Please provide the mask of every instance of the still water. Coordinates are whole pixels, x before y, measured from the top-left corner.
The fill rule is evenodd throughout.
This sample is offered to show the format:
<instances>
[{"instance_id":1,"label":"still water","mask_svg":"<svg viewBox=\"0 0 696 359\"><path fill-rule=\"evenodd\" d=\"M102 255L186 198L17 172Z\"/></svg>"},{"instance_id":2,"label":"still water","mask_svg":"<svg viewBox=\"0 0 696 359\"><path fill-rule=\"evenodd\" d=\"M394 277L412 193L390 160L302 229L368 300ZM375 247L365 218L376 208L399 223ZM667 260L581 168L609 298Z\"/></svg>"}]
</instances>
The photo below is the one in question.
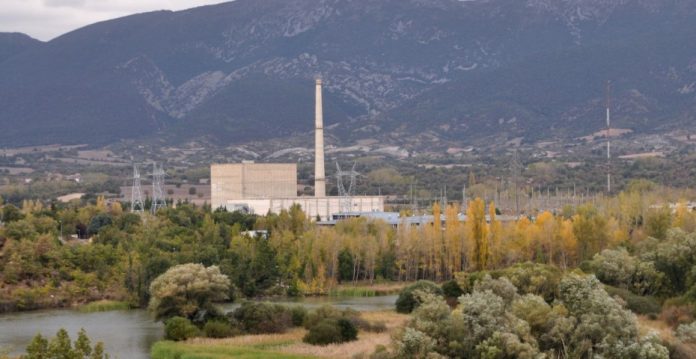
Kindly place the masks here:
<instances>
[{"instance_id":1,"label":"still water","mask_svg":"<svg viewBox=\"0 0 696 359\"><path fill-rule=\"evenodd\" d=\"M95 313L83 313L73 310L46 310L41 311L7 314L0 315L0 353L8 351L12 355L19 355L37 333L51 337L61 328L68 330L73 341L77 336L77 332L83 327L94 342L101 341L105 343L106 350L113 358L128 359L142 359L149 358L149 350L152 344L162 338L163 333L162 324L154 322L145 310L115 311ZM332 305L339 308L351 308L358 311L392 310L397 296L378 297L326 297L272 300L273 302L290 305L302 305L309 309L325 305ZM239 304L234 303L222 305L225 312L234 310Z\"/></svg>"}]
</instances>

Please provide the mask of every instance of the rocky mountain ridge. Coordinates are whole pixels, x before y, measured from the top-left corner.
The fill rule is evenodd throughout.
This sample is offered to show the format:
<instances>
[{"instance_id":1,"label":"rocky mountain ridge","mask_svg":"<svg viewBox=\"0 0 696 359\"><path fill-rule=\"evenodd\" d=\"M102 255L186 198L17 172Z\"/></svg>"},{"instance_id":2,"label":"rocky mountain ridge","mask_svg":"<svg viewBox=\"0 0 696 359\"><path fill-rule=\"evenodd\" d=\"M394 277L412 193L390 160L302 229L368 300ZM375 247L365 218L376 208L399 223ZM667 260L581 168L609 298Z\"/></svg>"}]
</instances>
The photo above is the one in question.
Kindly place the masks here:
<instances>
[{"instance_id":1,"label":"rocky mountain ridge","mask_svg":"<svg viewBox=\"0 0 696 359\"><path fill-rule=\"evenodd\" d=\"M696 30L690 19L696 10L696 0L471 0L467 1L445 0L241 0L178 12L162 11L135 15L91 25L62 36L31 50L0 60L0 140L8 145L52 143L108 143L122 139L159 135L175 142L199 137L218 142L244 142L291 136L312 131L314 76L325 78L327 120L337 141L349 142L372 137L393 143L427 145L428 141L471 142L493 137L503 142L518 137L531 139L586 135L602 127L604 81L613 80L617 125L639 131L657 131L693 123L696 82L696 50L689 46ZM5 47L0 36L0 55Z\"/></svg>"}]
</instances>

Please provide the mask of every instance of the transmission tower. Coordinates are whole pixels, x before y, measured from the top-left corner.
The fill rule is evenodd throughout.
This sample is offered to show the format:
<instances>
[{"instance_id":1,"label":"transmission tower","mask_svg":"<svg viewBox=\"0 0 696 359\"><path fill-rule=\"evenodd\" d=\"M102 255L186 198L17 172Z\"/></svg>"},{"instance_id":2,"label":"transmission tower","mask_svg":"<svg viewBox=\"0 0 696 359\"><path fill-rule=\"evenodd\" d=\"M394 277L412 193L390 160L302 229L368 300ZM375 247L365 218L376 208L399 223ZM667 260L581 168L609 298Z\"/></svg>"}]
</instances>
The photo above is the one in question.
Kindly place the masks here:
<instances>
[{"instance_id":1,"label":"transmission tower","mask_svg":"<svg viewBox=\"0 0 696 359\"><path fill-rule=\"evenodd\" d=\"M133 163L133 182L131 192L131 212L136 213L142 213L144 210L144 206L142 198L141 177L138 169L137 164Z\"/></svg>"},{"instance_id":2,"label":"transmission tower","mask_svg":"<svg viewBox=\"0 0 696 359\"><path fill-rule=\"evenodd\" d=\"M355 171L356 162L354 163L352 169L349 171L342 171L338 162L336 163L337 169L336 175L340 201L340 209L342 213L347 213L352 211L352 198L354 194L356 179L359 173ZM343 179L346 176L350 177L350 181L348 187L346 189Z\"/></svg>"},{"instance_id":3,"label":"transmission tower","mask_svg":"<svg viewBox=\"0 0 696 359\"><path fill-rule=\"evenodd\" d=\"M164 185L164 180L165 174L161 165L158 167L156 162L153 162L152 183L152 193L153 193L151 210L155 215L160 208L166 207L166 202L163 189Z\"/></svg>"},{"instance_id":4,"label":"transmission tower","mask_svg":"<svg viewBox=\"0 0 696 359\"><path fill-rule=\"evenodd\" d=\"M610 195L612 190L612 172L611 149L611 82L607 80L606 91L606 119L607 153L607 195Z\"/></svg>"},{"instance_id":5,"label":"transmission tower","mask_svg":"<svg viewBox=\"0 0 696 359\"><path fill-rule=\"evenodd\" d=\"M519 157L517 149L514 150L511 166L513 181L514 198L515 208L515 212L516 216L520 215L519 201L518 186L518 179L520 170L520 166Z\"/></svg>"}]
</instances>

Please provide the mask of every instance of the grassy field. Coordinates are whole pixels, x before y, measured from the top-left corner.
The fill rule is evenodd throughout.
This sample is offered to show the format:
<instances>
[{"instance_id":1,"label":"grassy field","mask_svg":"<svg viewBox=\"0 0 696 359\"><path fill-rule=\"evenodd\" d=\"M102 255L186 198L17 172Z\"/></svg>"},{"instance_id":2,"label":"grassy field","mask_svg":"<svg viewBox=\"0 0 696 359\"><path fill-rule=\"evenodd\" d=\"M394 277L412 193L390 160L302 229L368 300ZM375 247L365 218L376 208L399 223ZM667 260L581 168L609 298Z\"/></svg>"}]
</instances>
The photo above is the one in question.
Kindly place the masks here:
<instances>
[{"instance_id":1,"label":"grassy field","mask_svg":"<svg viewBox=\"0 0 696 359\"><path fill-rule=\"evenodd\" d=\"M392 331L404 324L408 317L391 311L369 312L362 313L362 317L371 322L384 322L388 330L382 333L372 333L360 332L357 341L347 343L324 346L315 346L303 343L302 339L307 331L300 328L289 331L283 334L247 335L224 339L216 339L200 338L178 343L167 341L158 342L152 347L151 356L154 359L177 358L182 359L216 359L239 358L269 359L276 358L352 358L356 355L361 354L370 355L378 345L389 345Z\"/></svg>"}]
</instances>

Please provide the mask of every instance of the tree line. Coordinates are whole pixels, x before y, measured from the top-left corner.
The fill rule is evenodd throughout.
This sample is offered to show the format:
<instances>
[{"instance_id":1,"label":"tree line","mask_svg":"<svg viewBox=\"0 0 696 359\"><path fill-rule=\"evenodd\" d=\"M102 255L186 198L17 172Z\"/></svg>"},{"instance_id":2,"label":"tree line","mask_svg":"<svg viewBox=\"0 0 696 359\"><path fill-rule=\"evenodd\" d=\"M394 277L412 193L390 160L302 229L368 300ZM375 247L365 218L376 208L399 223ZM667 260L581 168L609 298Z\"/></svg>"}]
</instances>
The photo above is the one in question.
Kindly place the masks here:
<instances>
[{"instance_id":1,"label":"tree line","mask_svg":"<svg viewBox=\"0 0 696 359\"><path fill-rule=\"evenodd\" d=\"M102 197L89 204L45 205L38 201L25 201L20 208L8 203L1 206L0 248L0 310L17 310L70 306L100 299L125 300L137 307L146 304L150 298L149 287L155 278L177 264L198 263L208 266L216 265L231 281L229 297L242 296L324 294L340 283L385 281L448 280L463 271L493 270L524 262L544 263L566 269L581 266L603 250L624 247L630 250L652 239L665 240L671 227L690 232L696 229L696 215L683 204L670 208L662 189L636 187L604 201L565 208L557 213L543 212L533 217L504 222L497 217L495 204L478 199L471 201L466 210L466 222L458 220L459 205L432 206L433 222L420 226L402 225L394 228L383 222L359 218L340 222L334 227L319 227L298 206L277 214L257 216L183 204L160 210L156 215L128 213L119 202L108 205ZM251 236L245 231L266 230L268 236Z\"/></svg>"}]
</instances>

